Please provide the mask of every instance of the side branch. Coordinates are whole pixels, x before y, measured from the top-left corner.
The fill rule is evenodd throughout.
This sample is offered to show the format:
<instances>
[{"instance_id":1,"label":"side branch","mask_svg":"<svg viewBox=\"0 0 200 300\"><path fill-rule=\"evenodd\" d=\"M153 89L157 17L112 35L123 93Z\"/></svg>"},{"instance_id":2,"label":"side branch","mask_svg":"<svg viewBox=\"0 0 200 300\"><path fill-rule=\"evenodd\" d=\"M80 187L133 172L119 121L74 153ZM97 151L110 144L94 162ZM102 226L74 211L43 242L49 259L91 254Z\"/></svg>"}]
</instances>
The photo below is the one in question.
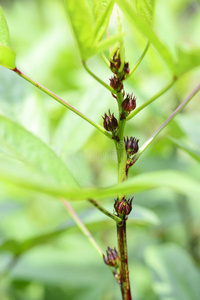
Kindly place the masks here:
<instances>
[{"instance_id":1,"label":"side branch","mask_svg":"<svg viewBox=\"0 0 200 300\"><path fill-rule=\"evenodd\" d=\"M88 199L89 202L93 205L100 211L106 215L110 218L114 220L115 222L116 220L116 223L120 225L121 223L122 225L122 219L118 217L113 214L112 214L104 208L98 204L95 200L91 199Z\"/></svg>"},{"instance_id":2,"label":"side branch","mask_svg":"<svg viewBox=\"0 0 200 300\"><path fill-rule=\"evenodd\" d=\"M153 96L148 100L128 115L126 119L129 120L131 119L136 115L143 109L154 101L162 95L173 86L174 83L176 82L177 78L176 78L165 87L160 91Z\"/></svg>"},{"instance_id":3,"label":"side branch","mask_svg":"<svg viewBox=\"0 0 200 300\"><path fill-rule=\"evenodd\" d=\"M135 156L134 159L134 163L140 156L154 140L161 131L169 124L182 109L189 103L192 99L200 90L200 83L187 98L179 105L176 109L166 120L153 134L142 146Z\"/></svg>"},{"instance_id":4,"label":"side branch","mask_svg":"<svg viewBox=\"0 0 200 300\"><path fill-rule=\"evenodd\" d=\"M80 219L77 215L76 213L71 206L66 200L62 199L61 199L64 205L75 222L80 229L87 238L88 240L97 251L102 258L103 256L103 252L98 245L94 239L91 234Z\"/></svg>"},{"instance_id":5,"label":"side branch","mask_svg":"<svg viewBox=\"0 0 200 300\"><path fill-rule=\"evenodd\" d=\"M101 126L93 121L82 113L66 102L61 98L51 91L45 87L29 77L20 71L20 70L16 68L11 71L13 71L17 74L42 91L54 99L67 108L72 111L80 117L89 123L105 135L111 139L112 137L111 133L107 131Z\"/></svg>"}]
</instances>

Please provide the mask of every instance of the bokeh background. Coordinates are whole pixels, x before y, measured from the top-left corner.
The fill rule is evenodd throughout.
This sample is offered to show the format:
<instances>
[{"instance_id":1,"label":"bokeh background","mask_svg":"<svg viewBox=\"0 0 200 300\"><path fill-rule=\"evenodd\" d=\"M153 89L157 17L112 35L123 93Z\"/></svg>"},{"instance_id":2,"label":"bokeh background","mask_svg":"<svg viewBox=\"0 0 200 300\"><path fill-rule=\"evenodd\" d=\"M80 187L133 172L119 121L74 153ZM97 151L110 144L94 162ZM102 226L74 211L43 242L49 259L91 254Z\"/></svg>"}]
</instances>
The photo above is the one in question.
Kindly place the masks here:
<instances>
[{"instance_id":1,"label":"bokeh background","mask_svg":"<svg viewBox=\"0 0 200 300\"><path fill-rule=\"evenodd\" d=\"M117 300L121 298L119 289L110 271L71 219L60 201L52 197L22 189L0 181L0 300L90 300ZM200 205L198 197L192 194L188 197L179 195L169 190L163 188L158 190L141 193L134 198L133 210L127 226L131 285L135 300L149 300L168 299L163 295L172 295L170 299L179 300L195 299L199 295L200 237ZM17 54L17 67L24 72L63 98L95 121L102 124L102 115L110 109L116 113L117 109L116 101L108 91L87 74L84 69L64 12L62 1L44 0L0 0L8 22L13 48ZM117 183L117 163L114 145L87 123L8 70L0 68L0 113L19 123L49 145L59 155L81 185L85 187L111 185ZM157 139L130 171L129 176L156 170L178 170L186 173L200 181L200 139L199 94L196 97ZM180 45L186 49L193 47L200 47L200 2L193 0L158 0L157 4L154 28L176 57L176 46ZM147 139L194 88L199 83L200 69L196 68L182 77L168 92L127 123L126 135L138 137L141 146ZM144 60L132 77L125 82L126 91L136 94L138 106L148 99L171 81L170 71L157 52L151 46ZM96 210L88 202L84 201L71 204L105 252L107 246L113 247L117 245L115 224ZM137 31L131 27L122 15L124 30L128 33L125 37L126 58L133 67L144 48L146 41ZM108 83L111 73L100 56L96 56L87 63L96 74ZM196 154L195 159L177 145L170 137L177 139ZM113 199L104 199L101 204L113 211ZM110 25L111 33L115 26L116 17L113 13ZM24 249L19 256L14 256L19 246Z\"/></svg>"}]
</instances>

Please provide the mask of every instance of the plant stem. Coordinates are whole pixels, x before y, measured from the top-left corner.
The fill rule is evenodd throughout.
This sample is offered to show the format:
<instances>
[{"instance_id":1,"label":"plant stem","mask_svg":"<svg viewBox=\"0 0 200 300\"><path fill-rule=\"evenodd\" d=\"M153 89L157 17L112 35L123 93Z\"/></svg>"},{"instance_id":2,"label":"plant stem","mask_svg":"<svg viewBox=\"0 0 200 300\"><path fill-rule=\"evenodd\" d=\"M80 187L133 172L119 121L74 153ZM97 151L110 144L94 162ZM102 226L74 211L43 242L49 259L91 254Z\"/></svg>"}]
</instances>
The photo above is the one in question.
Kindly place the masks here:
<instances>
[{"instance_id":1,"label":"plant stem","mask_svg":"<svg viewBox=\"0 0 200 300\"><path fill-rule=\"evenodd\" d=\"M148 41L143 52L133 68L131 69L129 73L126 77L126 79L130 77L135 71L138 67L142 61L147 52L149 48L151 43Z\"/></svg>"},{"instance_id":2,"label":"plant stem","mask_svg":"<svg viewBox=\"0 0 200 300\"><path fill-rule=\"evenodd\" d=\"M107 137L112 138L112 134L104 129L103 127L93 121L82 113L66 102L54 93L34 80L29 77L20 71L20 70L16 68L11 71L13 71L24 79L26 80L33 85L38 88L51 97L67 108L72 111L83 119L89 123L97 129L102 133L107 136Z\"/></svg>"},{"instance_id":3,"label":"plant stem","mask_svg":"<svg viewBox=\"0 0 200 300\"><path fill-rule=\"evenodd\" d=\"M87 66L85 61L82 61L84 67L89 74L102 85L107 89L113 94L116 94L116 91L111 87L103 81L92 72Z\"/></svg>"},{"instance_id":4,"label":"plant stem","mask_svg":"<svg viewBox=\"0 0 200 300\"><path fill-rule=\"evenodd\" d=\"M122 226L121 224L117 224L117 231L118 247L118 251L120 262L120 266L121 284L120 284L122 295L122 299L125 300L132 300L131 296L130 285L128 265L127 250L126 224L126 220L123 220ZM121 104L123 100L123 96L121 92L117 94L119 109L119 130L118 132L119 142L116 142L116 148L118 160L118 183L122 182L127 179L126 178L126 170L127 156L124 141L124 131L126 120L120 120L120 116L122 111ZM121 201L122 197L118 200Z\"/></svg>"},{"instance_id":5,"label":"plant stem","mask_svg":"<svg viewBox=\"0 0 200 300\"><path fill-rule=\"evenodd\" d=\"M125 300L130 300L132 299L131 295L130 286L129 274L128 265L127 248L126 229L126 221L124 221L122 226L119 226L117 223L117 231L118 245L118 249L120 260L120 267L121 281L121 285L122 299Z\"/></svg>"},{"instance_id":6,"label":"plant stem","mask_svg":"<svg viewBox=\"0 0 200 300\"><path fill-rule=\"evenodd\" d=\"M106 215L117 222L117 224L120 224L118 225L122 224L122 219L112 214L104 208L97 203L99 202L96 202L96 201L92 199L88 199L89 202L93 205L99 210Z\"/></svg>"},{"instance_id":7,"label":"plant stem","mask_svg":"<svg viewBox=\"0 0 200 300\"><path fill-rule=\"evenodd\" d=\"M134 163L140 156L154 140L161 131L168 125L181 110L189 103L192 99L200 90L200 83L185 100L178 106L175 110L166 120L153 134L142 146L135 156L134 159Z\"/></svg>"},{"instance_id":8,"label":"plant stem","mask_svg":"<svg viewBox=\"0 0 200 300\"><path fill-rule=\"evenodd\" d=\"M103 259L103 252L98 245L94 239L91 234L80 219L77 215L76 213L71 206L66 200L62 199L61 199L63 203L66 208L77 225L83 233L87 238L88 240Z\"/></svg>"},{"instance_id":9,"label":"plant stem","mask_svg":"<svg viewBox=\"0 0 200 300\"><path fill-rule=\"evenodd\" d=\"M154 101L162 95L169 89L172 87L175 82L176 82L177 78L174 78L171 82L160 91L153 96L148 100L136 109L127 116L126 120L130 120L131 119L136 115L143 109Z\"/></svg>"}]
</instances>

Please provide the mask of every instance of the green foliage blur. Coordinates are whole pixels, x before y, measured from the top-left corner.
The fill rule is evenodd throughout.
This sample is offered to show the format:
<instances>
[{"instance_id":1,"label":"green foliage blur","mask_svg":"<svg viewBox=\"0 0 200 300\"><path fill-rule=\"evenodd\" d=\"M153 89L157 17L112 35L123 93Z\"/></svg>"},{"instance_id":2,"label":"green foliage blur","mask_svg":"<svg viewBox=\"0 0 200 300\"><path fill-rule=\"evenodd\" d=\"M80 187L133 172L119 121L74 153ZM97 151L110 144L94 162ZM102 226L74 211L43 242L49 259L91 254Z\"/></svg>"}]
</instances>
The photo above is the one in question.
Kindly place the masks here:
<instances>
[{"instance_id":1,"label":"green foliage blur","mask_svg":"<svg viewBox=\"0 0 200 300\"><path fill-rule=\"evenodd\" d=\"M120 291L111 273L68 214L61 202L56 197L50 196L14 185L3 179L0 183L0 300L7 300L116 300L121 299ZM200 208L199 195L191 191L186 195L180 195L164 187L158 189L137 194L134 199L132 212L127 223L131 289L135 300L198 300L200 293ZM24 72L57 94L97 123L102 124L102 115L110 109L117 114L116 102L109 92L89 75L82 66L80 56L67 21L62 1L44 0L0 0L9 25L12 47L17 55L17 67ZM0 114L21 125L49 146L62 160L82 187L106 187L117 183L117 160L113 143L86 122L38 90L9 70L0 67ZM130 170L129 177L153 171L166 170L180 171L200 182L200 99L198 94L189 105L158 137L155 142ZM178 57L177 46L187 52L191 49L200 49L200 1L190 0L157 0L154 27L160 38L168 47L176 59ZM139 145L142 145L199 83L200 69L197 67L183 75L171 89L127 123L126 135L140 139ZM142 104L171 81L171 71L152 45L137 71L125 82L126 90L137 97L137 106ZM115 224L85 201L71 203L104 252L108 246L113 247L117 245ZM122 14L123 29L127 33L124 38L126 59L132 68L145 47L146 39ZM111 73L98 53L88 61L88 65L96 74L108 84ZM116 11L113 12L109 26L111 34L116 31ZM103 199L100 203L112 212L113 208L113 199ZM4 154L5 145L0 145L0 155Z\"/></svg>"}]
</instances>

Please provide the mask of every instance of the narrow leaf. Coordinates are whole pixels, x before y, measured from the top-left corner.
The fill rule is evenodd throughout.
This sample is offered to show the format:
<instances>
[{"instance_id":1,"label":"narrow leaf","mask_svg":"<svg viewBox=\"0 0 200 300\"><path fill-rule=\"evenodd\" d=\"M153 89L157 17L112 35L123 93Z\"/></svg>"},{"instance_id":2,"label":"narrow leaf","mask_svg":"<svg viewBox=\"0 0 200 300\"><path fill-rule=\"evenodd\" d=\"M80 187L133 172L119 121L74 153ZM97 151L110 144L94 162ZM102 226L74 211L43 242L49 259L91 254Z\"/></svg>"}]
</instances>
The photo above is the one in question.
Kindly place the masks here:
<instances>
[{"instance_id":1,"label":"narrow leaf","mask_svg":"<svg viewBox=\"0 0 200 300\"><path fill-rule=\"evenodd\" d=\"M126 181L126 182L106 188L71 188L51 181L34 173L23 165L18 165L13 162L9 164L5 159L0 161L0 177L2 180L11 182L25 188L55 196L66 198L72 200L83 200L91 198L100 199L111 197L115 197L117 195L134 194L157 188L169 188L176 192L190 197L192 195L198 196L200 192L200 185L196 180L186 174L174 171L167 171L153 172L140 175Z\"/></svg>"},{"instance_id":2,"label":"narrow leaf","mask_svg":"<svg viewBox=\"0 0 200 300\"><path fill-rule=\"evenodd\" d=\"M8 26L2 9L0 5L0 65L1 65L7 68L14 69L15 67L15 57L16 57L15 53L11 48L9 32Z\"/></svg>"}]
</instances>

